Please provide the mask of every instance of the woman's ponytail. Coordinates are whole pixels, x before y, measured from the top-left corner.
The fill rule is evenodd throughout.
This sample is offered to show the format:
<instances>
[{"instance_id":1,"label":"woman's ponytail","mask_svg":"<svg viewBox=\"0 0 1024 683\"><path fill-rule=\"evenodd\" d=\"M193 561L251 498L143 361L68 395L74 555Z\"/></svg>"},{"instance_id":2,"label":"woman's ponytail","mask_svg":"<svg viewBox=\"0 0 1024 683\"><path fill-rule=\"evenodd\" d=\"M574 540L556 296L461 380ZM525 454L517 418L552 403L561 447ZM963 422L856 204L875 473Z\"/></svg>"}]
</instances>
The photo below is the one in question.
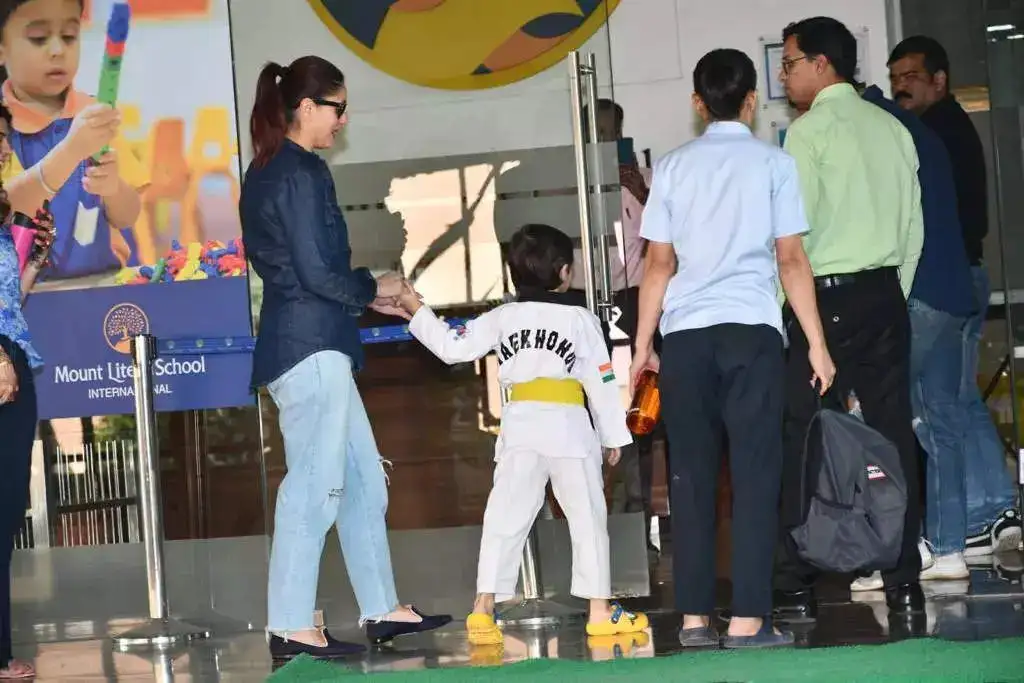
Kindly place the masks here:
<instances>
[{"instance_id":1,"label":"woman's ponytail","mask_svg":"<svg viewBox=\"0 0 1024 683\"><path fill-rule=\"evenodd\" d=\"M254 156L253 163L256 167L262 167L278 152L284 141L287 131L285 106L278 83L285 75L286 69L275 62L268 62L261 71L258 78L254 104L250 120L250 132Z\"/></svg>"}]
</instances>

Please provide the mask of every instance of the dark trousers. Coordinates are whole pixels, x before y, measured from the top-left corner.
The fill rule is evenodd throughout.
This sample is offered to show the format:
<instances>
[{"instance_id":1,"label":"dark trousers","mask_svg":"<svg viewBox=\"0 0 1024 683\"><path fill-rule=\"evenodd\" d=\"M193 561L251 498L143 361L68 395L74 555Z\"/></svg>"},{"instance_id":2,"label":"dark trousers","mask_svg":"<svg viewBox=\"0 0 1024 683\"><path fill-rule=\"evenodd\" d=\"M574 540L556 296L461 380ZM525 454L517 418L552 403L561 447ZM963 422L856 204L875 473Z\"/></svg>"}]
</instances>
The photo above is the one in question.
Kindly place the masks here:
<instances>
[{"instance_id":1,"label":"dark trousers","mask_svg":"<svg viewBox=\"0 0 1024 683\"><path fill-rule=\"evenodd\" d=\"M670 442L687 446L671 450L671 486L673 566L677 610L683 614L710 615L715 608L715 528L717 484L724 436L728 436L729 462L733 493L732 524L732 571L734 615L741 617L765 617L772 609L772 573L782 462L782 434L784 353L781 335L774 327L729 324L669 334L664 338L660 382L663 415Z\"/></svg>"},{"instance_id":2,"label":"dark trousers","mask_svg":"<svg viewBox=\"0 0 1024 683\"><path fill-rule=\"evenodd\" d=\"M28 503L31 457L37 418L36 398L32 375L24 352L6 337L0 336L0 344L14 364L19 384L18 392L14 401L0 405L0 668L6 668L12 656L11 599L11 563L14 541L23 524Z\"/></svg>"},{"instance_id":3,"label":"dark trousers","mask_svg":"<svg viewBox=\"0 0 1024 683\"><path fill-rule=\"evenodd\" d=\"M887 587L916 581L921 568L918 541L921 531L920 485L918 452L912 425L909 370L910 350L910 329L907 304L900 287L896 268L859 272L847 283L817 290L817 301L828 347L837 368L835 385L825 398L824 405L841 411L850 390L857 394L865 422L897 446L908 487L908 501L901 557L897 566L882 573ZM788 532L801 523L814 488L809 484L801 497L800 482L802 468L807 466L807 482L816 482L820 465L814 457L819 449L809 449L812 456L805 464L804 447L808 426L819 405L810 381L812 373L808 359L808 341L788 306L782 311L790 343L786 368L786 403L784 433L785 460L782 489L780 536L776 569L776 588L787 592L811 588L820 571L799 558Z\"/></svg>"}]
</instances>

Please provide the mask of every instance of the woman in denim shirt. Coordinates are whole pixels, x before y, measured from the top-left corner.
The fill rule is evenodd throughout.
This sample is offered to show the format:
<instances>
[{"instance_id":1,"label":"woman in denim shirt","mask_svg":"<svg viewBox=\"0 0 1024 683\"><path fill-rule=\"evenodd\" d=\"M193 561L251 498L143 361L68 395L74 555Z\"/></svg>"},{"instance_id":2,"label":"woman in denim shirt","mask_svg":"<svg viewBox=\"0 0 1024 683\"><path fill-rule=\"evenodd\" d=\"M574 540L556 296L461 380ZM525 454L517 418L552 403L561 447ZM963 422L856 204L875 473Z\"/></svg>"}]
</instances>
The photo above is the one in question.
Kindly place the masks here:
<instances>
[{"instance_id":1,"label":"woman in denim shirt","mask_svg":"<svg viewBox=\"0 0 1024 683\"><path fill-rule=\"evenodd\" d=\"M313 624L319 565L327 531L336 524L347 569L369 640L377 645L400 635L437 628L451 621L448 615L428 616L398 603L386 530L387 487L382 462L353 374L363 363L358 320L367 306L385 314L401 315L395 301L405 280L393 272L376 279L366 268L352 268L347 226L337 203L334 184L328 166L313 150L330 148L346 121L347 94L342 73L326 60L309 55L285 67L269 62L260 73L251 120L254 159L244 177L240 205L244 247L264 287L259 329L253 360L252 386L266 386L278 408L288 471L278 491L269 573L268 624L272 657L283 660L304 652L322 658L343 656L363 648L337 641Z\"/></svg>"},{"instance_id":2,"label":"woman in denim shirt","mask_svg":"<svg viewBox=\"0 0 1024 683\"><path fill-rule=\"evenodd\" d=\"M48 255L52 237L52 218L40 213L34 222L37 228L34 248L23 272L19 276L19 261L10 227L11 208L5 192L0 188L0 316L0 435L3 444L0 450L0 606L0 681L29 678L36 674L31 664L13 659L12 646L10 575L14 540L20 531L28 503L30 464L37 419L37 411L33 375L42 365L42 359L34 349L22 311L22 305ZM0 104L0 166L5 165L12 154L7 139L11 124L11 113Z\"/></svg>"}]
</instances>

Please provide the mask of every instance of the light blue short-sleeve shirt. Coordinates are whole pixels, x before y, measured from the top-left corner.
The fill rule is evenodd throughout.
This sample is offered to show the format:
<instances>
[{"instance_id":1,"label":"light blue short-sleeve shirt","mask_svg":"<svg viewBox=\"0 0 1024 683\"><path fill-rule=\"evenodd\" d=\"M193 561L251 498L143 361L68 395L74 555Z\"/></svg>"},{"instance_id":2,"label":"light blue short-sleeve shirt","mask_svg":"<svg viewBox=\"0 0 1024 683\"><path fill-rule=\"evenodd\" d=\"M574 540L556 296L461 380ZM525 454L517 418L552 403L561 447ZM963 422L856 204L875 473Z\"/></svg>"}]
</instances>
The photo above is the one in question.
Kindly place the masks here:
<instances>
[{"instance_id":1,"label":"light blue short-sleeve shirt","mask_svg":"<svg viewBox=\"0 0 1024 683\"><path fill-rule=\"evenodd\" d=\"M777 295L776 239L807 233L808 227L794 160L782 150L756 139L748 127L741 122L717 122L710 124L702 136L665 155L655 166L651 190L643 216L641 236L653 242L672 244L678 260L678 269L667 287L660 326L662 334L730 323L773 326L782 333L781 311Z\"/></svg>"}]
</instances>

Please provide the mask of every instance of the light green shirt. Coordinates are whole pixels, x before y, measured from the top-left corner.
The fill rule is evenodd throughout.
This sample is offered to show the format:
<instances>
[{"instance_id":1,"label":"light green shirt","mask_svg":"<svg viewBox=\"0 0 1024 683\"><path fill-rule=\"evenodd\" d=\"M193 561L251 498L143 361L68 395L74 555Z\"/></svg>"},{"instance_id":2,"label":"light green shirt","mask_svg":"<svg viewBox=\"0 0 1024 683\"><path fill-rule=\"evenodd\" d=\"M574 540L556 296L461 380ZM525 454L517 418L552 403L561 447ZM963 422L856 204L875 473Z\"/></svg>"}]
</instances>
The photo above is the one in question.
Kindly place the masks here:
<instances>
[{"instance_id":1,"label":"light green shirt","mask_svg":"<svg viewBox=\"0 0 1024 683\"><path fill-rule=\"evenodd\" d=\"M809 111L792 123L786 134L784 148L795 158L810 229L802 240L815 276L842 274L890 266L898 267L904 296L909 295L921 252L924 236L916 149L909 131L894 117L879 107L862 99L850 84L837 84L821 90Z\"/></svg>"}]
</instances>

